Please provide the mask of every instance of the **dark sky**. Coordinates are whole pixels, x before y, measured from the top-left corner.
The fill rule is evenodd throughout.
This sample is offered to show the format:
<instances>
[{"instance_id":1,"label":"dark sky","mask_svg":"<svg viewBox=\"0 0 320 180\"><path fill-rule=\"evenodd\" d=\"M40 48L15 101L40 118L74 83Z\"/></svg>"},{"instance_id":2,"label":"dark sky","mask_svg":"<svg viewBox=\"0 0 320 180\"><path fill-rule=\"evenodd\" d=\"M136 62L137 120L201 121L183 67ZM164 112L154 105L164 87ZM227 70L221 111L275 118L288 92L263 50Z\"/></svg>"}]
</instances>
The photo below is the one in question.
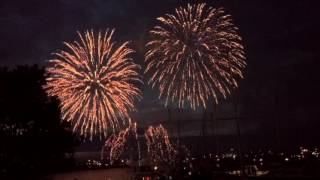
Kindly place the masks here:
<instances>
[{"instance_id":1,"label":"dark sky","mask_svg":"<svg viewBox=\"0 0 320 180\"><path fill-rule=\"evenodd\" d=\"M302 141L320 136L316 133L320 127L319 117L320 113L319 77L320 35L319 4L317 0L312 1L298 0L212 0L206 2L215 7L224 7L227 13L232 14L235 24L240 28L240 33L244 40L248 65L245 71L245 79L240 81L240 88L233 93L238 99L238 116L242 117L241 126L243 134L259 135L264 138L269 139L274 133L274 118L276 114L280 121L280 127L283 138L287 140L298 136L296 132L303 134ZM128 40L132 40L132 47L138 51L135 55L137 63L143 65L144 44L148 39L147 31L157 23L155 18L166 13L172 13L175 7L189 3L201 1L175 0L36 0L2 0L0 7L0 66L11 66L26 64L34 64L45 65L45 61L51 57L50 53L63 48L62 42L77 40L76 30L83 31L88 29L103 30L107 28L116 28L116 39L121 42ZM139 112L132 114L132 118L146 124L152 124L156 122L167 120L168 114L161 101L157 99L157 92L144 85L144 99L137 104ZM185 134L198 135L201 126L198 122L203 116L202 111L192 112L188 109L179 110L172 108L173 119L190 120L196 121L184 123L182 129ZM212 107L206 111L213 112L216 118L234 117L233 95L220 103L215 111ZM235 133L233 121L221 120L217 126L219 134L231 134Z\"/></svg>"}]
</instances>

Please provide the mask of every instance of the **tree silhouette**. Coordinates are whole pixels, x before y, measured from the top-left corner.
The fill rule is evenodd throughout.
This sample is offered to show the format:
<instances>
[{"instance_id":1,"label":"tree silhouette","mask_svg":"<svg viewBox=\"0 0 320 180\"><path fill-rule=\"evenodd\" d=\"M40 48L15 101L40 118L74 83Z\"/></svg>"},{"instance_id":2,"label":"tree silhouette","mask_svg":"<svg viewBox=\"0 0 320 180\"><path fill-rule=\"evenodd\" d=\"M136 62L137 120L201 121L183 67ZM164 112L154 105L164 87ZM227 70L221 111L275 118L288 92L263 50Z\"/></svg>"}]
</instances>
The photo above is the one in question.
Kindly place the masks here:
<instances>
[{"instance_id":1,"label":"tree silhouette","mask_svg":"<svg viewBox=\"0 0 320 180\"><path fill-rule=\"evenodd\" d=\"M73 146L75 145L75 139L73 136L68 124L60 122L60 112L58 102L55 98L49 98L46 94L42 87L45 82L44 74L44 70L35 65L33 66L19 66L11 70L7 68L1 68L0 71L0 150L0 179L4 178L31 177L40 177L47 173L63 168L66 168L72 161Z\"/></svg>"}]
</instances>

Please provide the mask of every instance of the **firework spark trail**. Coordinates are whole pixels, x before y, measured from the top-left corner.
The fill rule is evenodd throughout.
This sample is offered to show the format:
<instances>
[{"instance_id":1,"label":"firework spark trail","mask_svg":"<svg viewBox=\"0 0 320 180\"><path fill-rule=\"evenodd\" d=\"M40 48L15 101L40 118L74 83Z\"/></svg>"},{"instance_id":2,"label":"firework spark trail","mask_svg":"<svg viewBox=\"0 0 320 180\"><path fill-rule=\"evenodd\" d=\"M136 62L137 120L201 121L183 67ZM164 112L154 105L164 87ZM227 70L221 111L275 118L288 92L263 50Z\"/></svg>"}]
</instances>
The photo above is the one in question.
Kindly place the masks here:
<instances>
[{"instance_id":1,"label":"firework spark trail","mask_svg":"<svg viewBox=\"0 0 320 180\"><path fill-rule=\"evenodd\" d=\"M138 162L139 168L141 165L141 161L140 163L141 157L141 152L139 140L137 130L137 124L135 121L133 128L133 132L137 143L138 153Z\"/></svg>"},{"instance_id":2,"label":"firework spark trail","mask_svg":"<svg viewBox=\"0 0 320 180\"><path fill-rule=\"evenodd\" d=\"M181 7L176 9L175 14L167 14L163 17L156 18L160 21L161 25L154 27L150 32L152 39L146 46L148 50L145 56L145 60L148 64L145 73L151 73L151 77L149 81L153 88L158 85L160 92L159 98L165 97L167 103L177 101L180 107L189 106L193 109L200 107L206 108L207 102L211 99L218 103L219 94L226 98L230 91L238 86L236 78L243 78L242 70L246 65L244 54L244 49L241 43L242 39L237 33L238 29L233 23L231 16L225 14L222 8L217 9L201 4L192 5L188 4L187 8Z\"/></svg>"},{"instance_id":3,"label":"firework spark trail","mask_svg":"<svg viewBox=\"0 0 320 180\"><path fill-rule=\"evenodd\" d=\"M141 158L139 141L138 140L137 127L137 123L135 122L136 123L131 123L128 125L130 126L125 129L119 132L118 134L114 133L106 140L101 152L101 160L105 159L104 158L104 154L106 153L109 159L111 164L116 161L120 158L124 151L124 149L127 144L127 143L129 136L133 136L137 142L138 156L138 160L142 159Z\"/></svg>"},{"instance_id":4,"label":"firework spark trail","mask_svg":"<svg viewBox=\"0 0 320 180\"><path fill-rule=\"evenodd\" d=\"M80 42L75 41L72 43L64 43L69 50L53 54L57 57L49 62L49 66L46 70L48 76L46 79L47 83L44 87L50 96L57 96L61 103L62 119L72 122L75 131L80 131L81 135L87 136L90 135L90 139L98 133L102 134L106 137L108 128L114 131L127 123L129 118L129 111L134 110L134 101L141 98L141 91L136 87L136 83L141 81L138 74L139 66L133 62L129 55L134 52L132 49L128 48L128 41L116 47L115 43L111 41L114 30L107 30L103 33L96 34L91 30L82 34L78 32L80 38Z\"/></svg>"},{"instance_id":5,"label":"firework spark trail","mask_svg":"<svg viewBox=\"0 0 320 180\"><path fill-rule=\"evenodd\" d=\"M148 152L149 156L153 162L153 163L157 164L161 164L163 163L167 164L173 161L174 161L176 153L177 153L170 141L169 136L166 129L161 125L157 127L149 126L145 134L145 137L147 141Z\"/></svg>"},{"instance_id":6,"label":"firework spark trail","mask_svg":"<svg viewBox=\"0 0 320 180\"><path fill-rule=\"evenodd\" d=\"M121 131L116 135L117 134L112 134L106 141L102 151L102 154L104 151L108 152L109 156L109 159L111 164L119 159L121 155L123 152L130 130L129 126L128 128L125 129ZM102 157L103 159L103 154Z\"/></svg>"}]
</instances>

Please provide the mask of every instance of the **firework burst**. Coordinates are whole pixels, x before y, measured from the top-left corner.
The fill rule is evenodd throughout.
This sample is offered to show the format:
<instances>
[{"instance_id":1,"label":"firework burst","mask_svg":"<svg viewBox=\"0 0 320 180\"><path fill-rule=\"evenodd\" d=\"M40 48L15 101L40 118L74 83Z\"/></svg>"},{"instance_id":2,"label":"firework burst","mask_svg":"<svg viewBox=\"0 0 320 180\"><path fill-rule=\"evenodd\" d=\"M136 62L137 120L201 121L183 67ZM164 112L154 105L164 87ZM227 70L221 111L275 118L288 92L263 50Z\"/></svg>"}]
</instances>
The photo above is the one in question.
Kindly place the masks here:
<instances>
[{"instance_id":1,"label":"firework burst","mask_svg":"<svg viewBox=\"0 0 320 180\"><path fill-rule=\"evenodd\" d=\"M118 134L114 133L110 136L108 137L103 146L101 152L101 160L106 159L108 159L110 162L112 164L118 160L121 156L125 150L128 145L128 141L130 141L130 137L133 137L137 144L138 156L138 160L140 160L140 155L141 157L140 150L140 146L137 131L137 124L136 122L132 124L131 124L125 129L120 131Z\"/></svg>"},{"instance_id":2,"label":"firework burst","mask_svg":"<svg viewBox=\"0 0 320 180\"><path fill-rule=\"evenodd\" d=\"M44 86L50 96L57 96L61 103L62 119L73 123L74 131L78 131L86 137L90 134L90 138L97 133L102 134L106 137L108 128L114 131L123 125L127 125L129 120L129 111L134 109L134 101L141 98L141 92L136 86L137 82L141 82L138 74L139 66L133 62L129 55L134 51L128 47L128 41L117 47L111 39L115 30L106 30L106 32L96 34L92 31L86 31L84 34L78 33L81 42L64 43L69 50L53 54L57 57L49 62L49 66L46 70L48 77L46 78L47 84Z\"/></svg>"},{"instance_id":3,"label":"firework burst","mask_svg":"<svg viewBox=\"0 0 320 180\"><path fill-rule=\"evenodd\" d=\"M119 159L122 154L124 150L125 144L126 144L130 129L131 128L127 128L117 133L119 134L112 134L106 141L103 147L102 152L101 159L105 158L104 157L103 153L106 152L107 152L110 163L112 164Z\"/></svg>"},{"instance_id":4,"label":"firework burst","mask_svg":"<svg viewBox=\"0 0 320 180\"><path fill-rule=\"evenodd\" d=\"M149 126L149 127L146 132L145 135L147 142L148 151L149 157L150 157L152 162L159 165L160 164L167 164L173 162L175 159L176 151L174 147L170 141L169 136L166 129L161 125L157 127Z\"/></svg>"},{"instance_id":5,"label":"firework burst","mask_svg":"<svg viewBox=\"0 0 320 180\"><path fill-rule=\"evenodd\" d=\"M180 107L189 106L193 109L200 107L206 108L208 101L213 100L218 103L219 94L226 98L230 91L238 86L237 82L237 78L243 78L242 70L246 67L244 53L244 49L241 43L241 38L238 34L238 29L233 23L231 16L225 14L222 8L217 9L201 4L192 5L188 4L187 8L181 7L176 9L175 14L167 14L163 17L156 18L161 22L161 26L155 26L150 32L152 39L146 46L148 50L145 55L145 59L148 64L145 73L151 72L151 77L148 83L153 86L159 86L160 93L159 98L165 97L167 103L177 101Z\"/></svg>"}]
</instances>

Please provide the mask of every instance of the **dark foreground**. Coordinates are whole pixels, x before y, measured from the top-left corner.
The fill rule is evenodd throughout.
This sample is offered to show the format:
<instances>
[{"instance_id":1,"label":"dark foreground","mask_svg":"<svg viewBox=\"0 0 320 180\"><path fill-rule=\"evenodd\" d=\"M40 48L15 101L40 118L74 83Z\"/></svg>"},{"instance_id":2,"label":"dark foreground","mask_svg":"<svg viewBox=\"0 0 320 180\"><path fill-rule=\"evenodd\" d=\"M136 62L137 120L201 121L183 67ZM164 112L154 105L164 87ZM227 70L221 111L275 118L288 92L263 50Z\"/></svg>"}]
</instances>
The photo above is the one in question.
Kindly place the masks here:
<instances>
[{"instance_id":1,"label":"dark foreground","mask_svg":"<svg viewBox=\"0 0 320 180\"><path fill-rule=\"evenodd\" d=\"M143 173L136 173L133 168L116 168L112 169L105 169L91 170L77 171L52 175L47 177L47 180L110 180L129 180L142 179L146 180L161 179L172 179L169 177L165 177L161 176L157 173L144 173L145 176L139 176L143 174ZM291 180L289 179L300 180L304 179L313 180L318 180L320 177L296 176L292 176L288 175L275 177L276 176L253 177L244 177L225 175L215 175L211 177L207 177L199 176L194 175L189 177L181 177L177 179L197 179L232 180L273 180L271 179L280 180Z\"/></svg>"}]
</instances>

